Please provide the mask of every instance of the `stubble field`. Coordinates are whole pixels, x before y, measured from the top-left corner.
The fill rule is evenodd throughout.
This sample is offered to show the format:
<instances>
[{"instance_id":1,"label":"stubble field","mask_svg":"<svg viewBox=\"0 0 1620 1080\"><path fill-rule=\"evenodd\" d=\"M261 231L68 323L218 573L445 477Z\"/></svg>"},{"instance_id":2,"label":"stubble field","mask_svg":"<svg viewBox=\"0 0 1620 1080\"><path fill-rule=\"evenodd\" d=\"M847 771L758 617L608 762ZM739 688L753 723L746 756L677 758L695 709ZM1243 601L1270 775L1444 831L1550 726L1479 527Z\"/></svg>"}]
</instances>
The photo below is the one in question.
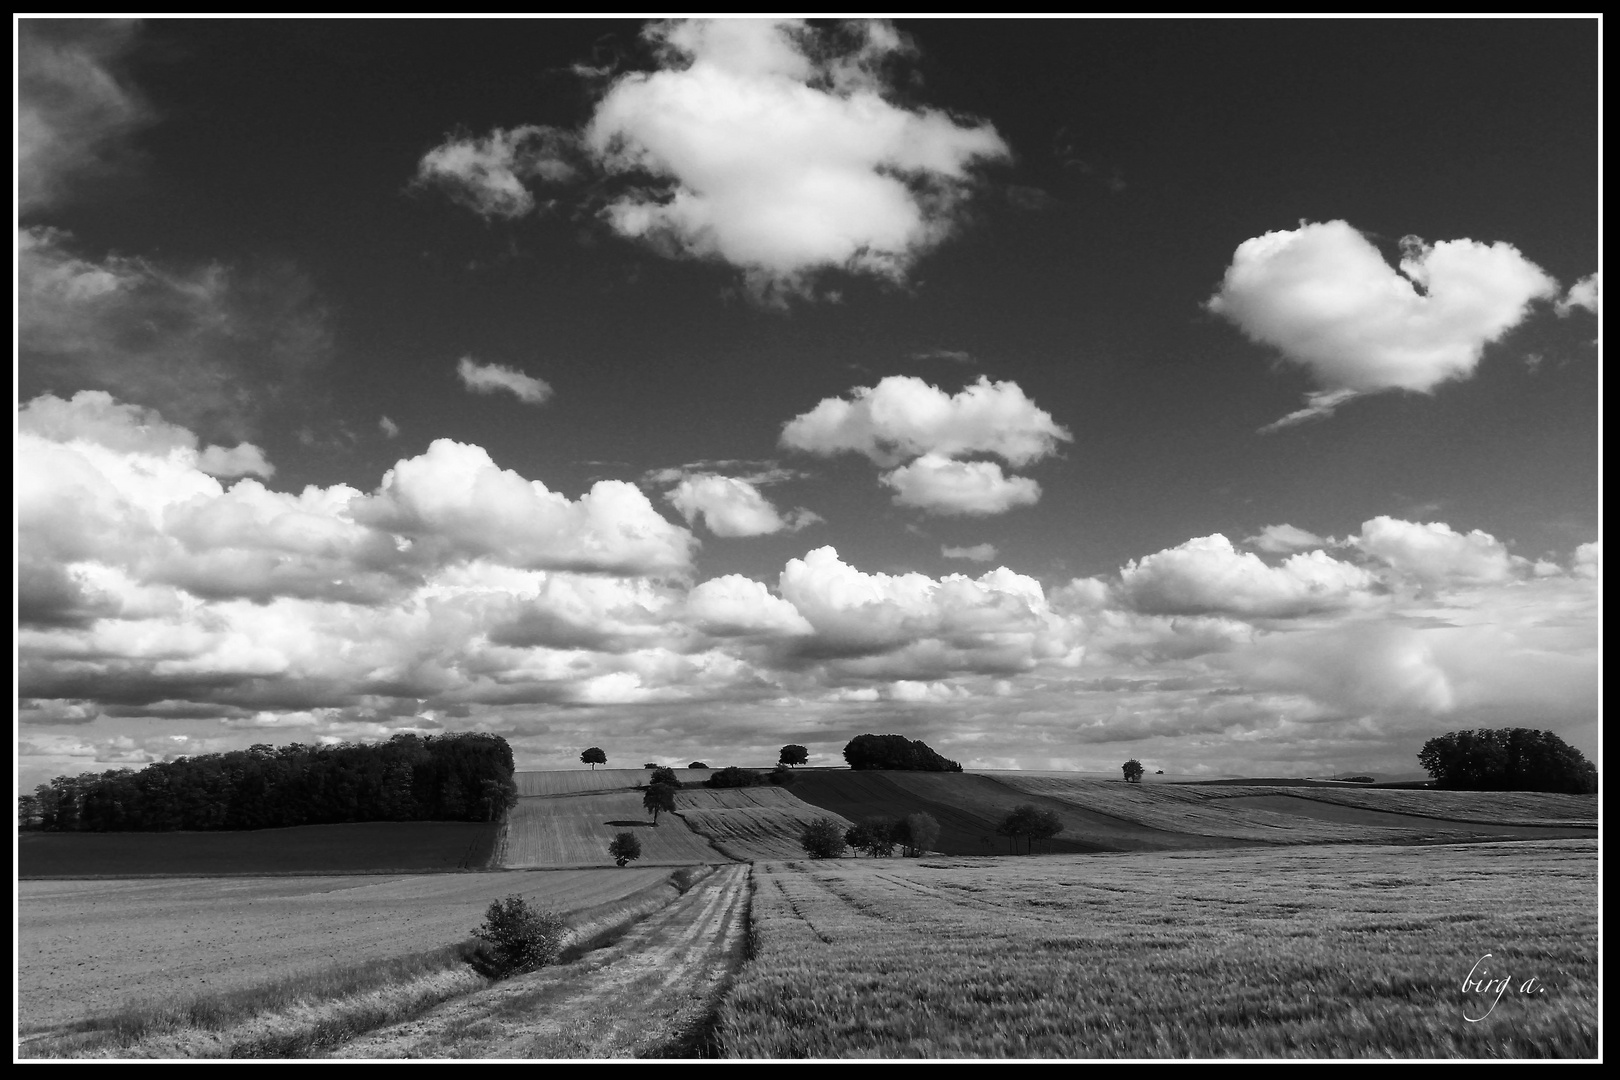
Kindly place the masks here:
<instances>
[{"instance_id":1,"label":"stubble field","mask_svg":"<svg viewBox=\"0 0 1620 1080\"><path fill-rule=\"evenodd\" d=\"M753 919L756 951L721 1010L720 1045L732 1057L1120 1057L1594 1057L1597 1047L1597 847L1589 841L1420 847L1333 847L1211 852L756 865ZM1490 977L1509 976L1512 986L1502 997L1463 985L1485 955Z\"/></svg>"}]
</instances>

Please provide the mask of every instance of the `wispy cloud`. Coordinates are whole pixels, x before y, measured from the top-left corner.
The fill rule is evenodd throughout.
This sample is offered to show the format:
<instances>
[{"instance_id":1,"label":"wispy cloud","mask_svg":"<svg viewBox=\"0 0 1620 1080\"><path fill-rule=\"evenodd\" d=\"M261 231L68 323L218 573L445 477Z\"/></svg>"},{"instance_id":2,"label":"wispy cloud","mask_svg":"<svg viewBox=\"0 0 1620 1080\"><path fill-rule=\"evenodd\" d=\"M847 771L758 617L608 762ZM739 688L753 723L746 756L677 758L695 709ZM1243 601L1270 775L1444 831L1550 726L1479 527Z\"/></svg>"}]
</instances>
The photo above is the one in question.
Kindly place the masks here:
<instances>
[{"instance_id":1,"label":"wispy cloud","mask_svg":"<svg viewBox=\"0 0 1620 1080\"><path fill-rule=\"evenodd\" d=\"M534 405L542 404L553 395L552 388L546 382L506 366L492 363L482 365L470 356L464 356L457 362L457 375L468 390L478 394L510 393L524 403Z\"/></svg>"}]
</instances>

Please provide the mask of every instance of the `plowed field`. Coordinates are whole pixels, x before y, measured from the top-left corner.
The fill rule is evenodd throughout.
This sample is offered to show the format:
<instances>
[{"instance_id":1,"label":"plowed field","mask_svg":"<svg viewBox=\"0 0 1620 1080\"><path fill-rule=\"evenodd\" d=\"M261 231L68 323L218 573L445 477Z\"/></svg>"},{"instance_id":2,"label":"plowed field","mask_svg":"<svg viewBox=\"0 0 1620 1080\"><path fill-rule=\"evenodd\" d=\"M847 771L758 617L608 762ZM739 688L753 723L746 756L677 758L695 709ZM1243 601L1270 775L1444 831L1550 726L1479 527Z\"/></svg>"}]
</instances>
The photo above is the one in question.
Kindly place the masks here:
<instances>
[{"instance_id":1,"label":"plowed field","mask_svg":"<svg viewBox=\"0 0 1620 1080\"><path fill-rule=\"evenodd\" d=\"M720 851L738 860L801 858L804 854L798 839L806 826L819 818L832 817L846 828L854 823L839 815L805 802L784 789L776 787L683 791L679 797L681 817L696 831L708 838Z\"/></svg>"},{"instance_id":2,"label":"plowed field","mask_svg":"<svg viewBox=\"0 0 1620 1080\"><path fill-rule=\"evenodd\" d=\"M652 771L643 769L614 769L600 768L593 770L583 768L577 771L538 771L513 773L519 795L524 797L566 795L626 789L647 783ZM674 769L676 776L684 784L705 782L714 770Z\"/></svg>"},{"instance_id":3,"label":"plowed field","mask_svg":"<svg viewBox=\"0 0 1620 1080\"><path fill-rule=\"evenodd\" d=\"M661 813L656 827L642 805L641 792L608 792L560 797L523 797L509 813L503 866L516 867L612 866L606 847L618 832L631 831L641 840L643 855L634 865L685 865L728 861L723 855L676 814ZM678 811L694 793L682 792L675 797Z\"/></svg>"}]
</instances>

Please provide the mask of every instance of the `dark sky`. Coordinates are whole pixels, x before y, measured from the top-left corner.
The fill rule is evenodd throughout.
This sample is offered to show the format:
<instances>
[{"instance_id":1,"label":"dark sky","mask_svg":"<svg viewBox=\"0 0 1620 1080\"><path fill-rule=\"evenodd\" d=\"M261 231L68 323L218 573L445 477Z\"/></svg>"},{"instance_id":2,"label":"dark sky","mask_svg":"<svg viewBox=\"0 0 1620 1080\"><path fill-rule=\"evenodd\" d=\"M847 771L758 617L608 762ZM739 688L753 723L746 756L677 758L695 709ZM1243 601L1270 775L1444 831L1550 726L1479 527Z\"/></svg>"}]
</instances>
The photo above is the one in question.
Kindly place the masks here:
<instances>
[{"instance_id":1,"label":"dark sky","mask_svg":"<svg viewBox=\"0 0 1620 1080\"><path fill-rule=\"evenodd\" d=\"M829 761L860 730L902 730L979 767L1114 768L1126 756L1169 770L1412 771L1424 737L1499 721L1551 728L1596 754L1598 463L1598 22L1577 20L929 20L781 28L551 20L155 20L140 24L19 22L19 429L30 439L19 500L20 760L28 778L267 740L368 739L444 726L501 731L528 767L567 767L586 744L635 757L769 758L788 740ZM454 608L463 638L436 637L432 605ZM1045 440L1023 458L1005 448L1014 436Z\"/></svg>"}]
</instances>

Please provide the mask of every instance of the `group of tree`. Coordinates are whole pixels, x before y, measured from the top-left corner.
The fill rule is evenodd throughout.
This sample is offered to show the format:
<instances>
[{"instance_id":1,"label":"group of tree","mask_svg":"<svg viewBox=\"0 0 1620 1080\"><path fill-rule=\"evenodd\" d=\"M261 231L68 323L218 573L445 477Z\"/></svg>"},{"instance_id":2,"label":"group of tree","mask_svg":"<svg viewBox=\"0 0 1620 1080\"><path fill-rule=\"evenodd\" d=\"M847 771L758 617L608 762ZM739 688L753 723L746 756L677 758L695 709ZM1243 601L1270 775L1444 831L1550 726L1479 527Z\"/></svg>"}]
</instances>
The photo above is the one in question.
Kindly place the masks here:
<instances>
[{"instance_id":1,"label":"group of tree","mask_svg":"<svg viewBox=\"0 0 1620 1080\"><path fill-rule=\"evenodd\" d=\"M178 758L141 768L56 778L19 799L19 826L54 831L191 831L240 830L368 821L454 820L493 821L517 802L512 753L504 738L486 733L451 733L424 736L402 733L381 744L253 746L246 750Z\"/></svg>"},{"instance_id":2,"label":"group of tree","mask_svg":"<svg viewBox=\"0 0 1620 1080\"><path fill-rule=\"evenodd\" d=\"M1144 773L1144 768L1138 760L1132 759L1124 763L1122 767L1125 781L1132 783L1139 783Z\"/></svg>"},{"instance_id":3,"label":"group of tree","mask_svg":"<svg viewBox=\"0 0 1620 1080\"><path fill-rule=\"evenodd\" d=\"M800 844L809 856L817 859L840 858L850 847L858 853L865 851L870 857L892 857L897 847L905 857L917 857L931 850L937 841L940 829L938 822L927 812L917 812L902 818L871 817L845 829L836 819L824 817L811 822L801 833Z\"/></svg>"},{"instance_id":4,"label":"group of tree","mask_svg":"<svg viewBox=\"0 0 1620 1080\"><path fill-rule=\"evenodd\" d=\"M962 772L960 764L942 757L921 741L915 741L898 734L864 734L851 739L844 749L843 756L852 770L893 770Z\"/></svg>"},{"instance_id":5,"label":"group of tree","mask_svg":"<svg viewBox=\"0 0 1620 1080\"><path fill-rule=\"evenodd\" d=\"M1059 834L1064 826L1056 811L1036 807L1032 804L1020 804L997 825L996 834L1008 837L1011 851L1016 854L1018 837L1026 837L1026 853L1030 852L1034 841L1048 841Z\"/></svg>"},{"instance_id":6,"label":"group of tree","mask_svg":"<svg viewBox=\"0 0 1620 1080\"><path fill-rule=\"evenodd\" d=\"M1458 730L1426 741L1417 758L1439 788L1457 790L1531 791L1594 795L1598 789L1598 770L1582 753L1551 732L1521 728Z\"/></svg>"}]
</instances>

